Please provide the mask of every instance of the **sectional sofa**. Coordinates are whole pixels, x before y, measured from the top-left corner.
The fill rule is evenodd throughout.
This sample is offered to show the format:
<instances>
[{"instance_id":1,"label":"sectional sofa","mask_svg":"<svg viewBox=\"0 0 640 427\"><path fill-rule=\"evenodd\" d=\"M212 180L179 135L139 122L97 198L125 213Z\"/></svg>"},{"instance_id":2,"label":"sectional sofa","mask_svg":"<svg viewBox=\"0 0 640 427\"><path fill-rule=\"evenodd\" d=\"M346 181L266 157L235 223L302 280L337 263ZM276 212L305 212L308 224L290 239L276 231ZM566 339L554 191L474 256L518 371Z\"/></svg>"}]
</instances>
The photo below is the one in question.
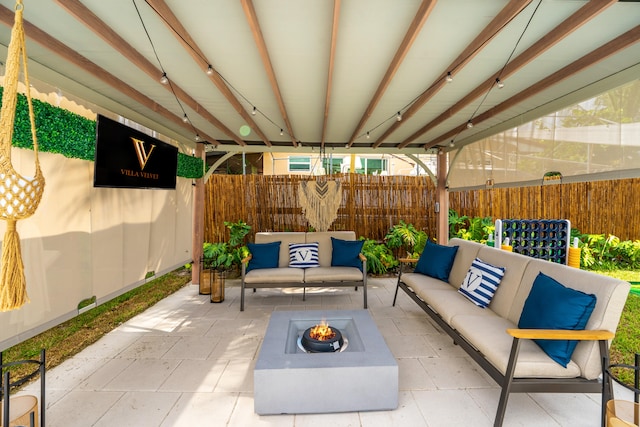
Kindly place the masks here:
<instances>
[{"instance_id":1,"label":"sectional sofa","mask_svg":"<svg viewBox=\"0 0 640 427\"><path fill-rule=\"evenodd\" d=\"M516 392L602 392L603 407L611 392L611 382L602 380L603 366L608 360L608 346L615 333L630 287L629 283L564 265L532 258L464 240L453 239L445 246L429 244L419 260L403 259L403 266L415 265L415 271L400 271L393 303L395 305L399 289L403 290L489 374L502 388L494 425L502 426L509 394Z\"/></svg>"}]
</instances>

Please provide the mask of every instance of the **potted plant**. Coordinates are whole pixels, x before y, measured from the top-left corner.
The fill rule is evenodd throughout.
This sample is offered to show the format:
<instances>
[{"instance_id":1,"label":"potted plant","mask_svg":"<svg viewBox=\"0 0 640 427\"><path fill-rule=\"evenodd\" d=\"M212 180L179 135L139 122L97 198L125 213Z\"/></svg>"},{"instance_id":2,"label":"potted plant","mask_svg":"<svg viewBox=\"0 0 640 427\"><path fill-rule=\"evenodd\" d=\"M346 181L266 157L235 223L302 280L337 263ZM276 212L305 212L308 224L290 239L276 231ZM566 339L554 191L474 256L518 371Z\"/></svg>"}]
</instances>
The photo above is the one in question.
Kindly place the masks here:
<instances>
[{"instance_id":1,"label":"potted plant","mask_svg":"<svg viewBox=\"0 0 640 427\"><path fill-rule=\"evenodd\" d=\"M239 221L235 223L229 222L225 222L225 226L230 230L230 237L228 242L204 242L203 247L203 256L201 265L200 290L200 294L210 294L211 302L220 302L224 301L224 292L225 280L227 272L240 265L240 261L248 255L248 250L244 243L244 239L250 231L251 227L243 221Z\"/></svg>"},{"instance_id":2,"label":"potted plant","mask_svg":"<svg viewBox=\"0 0 640 427\"><path fill-rule=\"evenodd\" d=\"M224 299L224 285L225 273L233 265L233 255L229 250L229 245L225 242L218 242L214 243L206 242L203 245L203 258L201 275L200 279L201 289L201 293L209 293L211 296L211 302L222 302ZM208 286L208 292L206 292Z\"/></svg>"}]
</instances>

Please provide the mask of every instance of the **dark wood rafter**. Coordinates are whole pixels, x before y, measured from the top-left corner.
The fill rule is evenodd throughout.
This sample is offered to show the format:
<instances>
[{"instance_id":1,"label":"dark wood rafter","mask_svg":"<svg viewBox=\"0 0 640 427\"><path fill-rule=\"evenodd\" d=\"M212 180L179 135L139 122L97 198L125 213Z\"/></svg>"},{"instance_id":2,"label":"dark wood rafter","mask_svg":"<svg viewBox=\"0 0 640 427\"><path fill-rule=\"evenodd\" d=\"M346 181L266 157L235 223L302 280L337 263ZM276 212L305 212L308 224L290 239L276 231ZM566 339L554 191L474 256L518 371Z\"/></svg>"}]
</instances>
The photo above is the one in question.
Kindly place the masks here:
<instances>
[{"instance_id":1,"label":"dark wood rafter","mask_svg":"<svg viewBox=\"0 0 640 427\"><path fill-rule=\"evenodd\" d=\"M412 104L403 114L403 120L399 122L394 122L376 141L373 146L375 148L381 145L387 137L395 131L425 105L440 89L446 85L446 78L449 71L453 75L472 60L481 51L482 47L489 43L507 24L525 8L530 4L532 0L511 0L482 31L460 54L442 73Z\"/></svg>"},{"instance_id":2,"label":"dark wood rafter","mask_svg":"<svg viewBox=\"0 0 640 427\"><path fill-rule=\"evenodd\" d=\"M378 104L405 57L422 28L428 17L436 4L436 0L423 0L417 12L392 60L375 93L349 140L348 145L351 146L363 128Z\"/></svg>"},{"instance_id":3,"label":"dark wood rafter","mask_svg":"<svg viewBox=\"0 0 640 427\"><path fill-rule=\"evenodd\" d=\"M157 68L113 30L103 21L78 0L56 0L57 3L75 17L104 41L152 78L157 80L163 72ZM170 91L173 89L178 99L211 123L214 126L222 131L240 146L246 145L244 141L237 136L219 120L174 82L172 82L170 87L166 84L166 89Z\"/></svg>"},{"instance_id":4,"label":"dark wood rafter","mask_svg":"<svg viewBox=\"0 0 640 427\"><path fill-rule=\"evenodd\" d=\"M210 65L214 71L210 78L218 89L238 113L267 146L273 146L268 138L255 122L252 117L245 109L229 88L219 73L217 72L198 45L171 10L164 0L145 0L162 18L169 29L176 37L179 42L183 45L185 49L200 66L205 73Z\"/></svg>"},{"instance_id":5,"label":"dark wood rafter","mask_svg":"<svg viewBox=\"0 0 640 427\"><path fill-rule=\"evenodd\" d=\"M589 53L534 84L510 98L474 118L474 124L479 124L510 108L526 99L544 91L564 80L603 60L636 43L640 40L640 25L639 25ZM422 146L426 149L436 146L441 142L449 139L466 129L466 122L448 132L439 136L428 142Z\"/></svg>"},{"instance_id":6,"label":"dark wood rafter","mask_svg":"<svg viewBox=\"0 0 640 427\"><path fill-rule=\"evenodd\" d=\"M119 92L127 96L160 115L166 119L186 129L193 130L192 126L183 122L181 117L176 116L176 115L126 83L119 79L56 39L52 37L34 25L25 20L24 23L26 37L53 52L52 53L61 57L83 70L98 78ZM13 24L15 16L14 11L0 5L0 21L11 28ZM218 145L219 141L204 132L200 130L196 129L199 135L214 145Z\"/></svg>"},{"instance_id":7,"label":"dark wood rafter","mask_svg":"<svg viewBox=\"0 0 640 427\"><path fill-rule=\"evenodd\" d=\"M324 148L326 136L326 131L328 122L328 118L330 106L331 94L333 78L333 74L335 61L335 56L337 41L337 37L340 13L341 0L334 0L334 6L332 23L331 42L329 61L327 85L325 101L324 115L323 122L321 140L321 147Z\"/></svg>"},{"instance_id":8,"label":"dark wood rafter","mask_svg":"<svg viewBox=\"0 0 640 427\"><path fill-rule=\"evenodd\" d=\"M279 107L281 115L285 123L288 133L291 137L293 146L297 147L297 141L286 110L283 99L265 41L261 30L255 9L252 0L242 0L242 6L258 49L260 55Z\"/></svg>"},{"instance_id":9,"label":"dark wood rafter","mask_svg":"<svg viewBox=\"0 0 640 427\"><path fill-rule=\"evenodd\" d=\"M418 130L399 144L397 148L403 148L419 137L461 110L483 94L492 87L497 78L503 81L542 54L608 7L617 2L617 0L592 0L548 33L517 57L508 63L503 70L498 71L470 92L463 98L436 118Z\"/></svg>"}]
</instances>

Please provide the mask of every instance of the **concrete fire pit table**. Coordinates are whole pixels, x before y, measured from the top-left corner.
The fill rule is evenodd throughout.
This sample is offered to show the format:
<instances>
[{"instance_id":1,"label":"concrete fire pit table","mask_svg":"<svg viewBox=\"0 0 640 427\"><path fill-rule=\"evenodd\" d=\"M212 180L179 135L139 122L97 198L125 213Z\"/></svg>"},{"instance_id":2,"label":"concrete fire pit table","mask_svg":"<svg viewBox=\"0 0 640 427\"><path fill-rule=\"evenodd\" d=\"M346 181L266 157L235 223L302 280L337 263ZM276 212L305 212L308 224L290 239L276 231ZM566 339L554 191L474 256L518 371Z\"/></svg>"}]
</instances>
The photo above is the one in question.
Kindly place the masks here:
<instances>
[{"instance_id":1,"label":"concrete fire pit table","mask_svg":"<svg viewBox=\"0 0 640 427\"><path fill-rule=\"evenodd\" d=\"M271 316L254 371L254 409L257 414L289 414L345 412L396 409L398 405L398 365L367 310L348 310L310 311L276 311ZM343 351L323 353L308 353L298 345L298 340L307 328L320 324L323 320L333 327L338 328L348 342Z\"/></svg>"}]
</instances>

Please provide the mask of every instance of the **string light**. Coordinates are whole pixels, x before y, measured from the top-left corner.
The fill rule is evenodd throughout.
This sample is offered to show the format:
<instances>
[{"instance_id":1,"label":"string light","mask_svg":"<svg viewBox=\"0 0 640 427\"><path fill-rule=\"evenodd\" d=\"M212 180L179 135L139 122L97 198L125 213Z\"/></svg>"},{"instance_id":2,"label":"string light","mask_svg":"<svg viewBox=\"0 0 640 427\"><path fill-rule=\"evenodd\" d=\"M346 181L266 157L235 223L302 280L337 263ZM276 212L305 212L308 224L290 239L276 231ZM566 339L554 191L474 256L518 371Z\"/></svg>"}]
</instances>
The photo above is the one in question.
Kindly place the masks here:
<instances>
[{"instance_id":1,"label":"string light","mask_svg":"<svg viewBox=\"0 0 640 427\"><path fill-rule=\"evenodd\" d=\"M370 133L368 130L366 134L366 139L370 139Z\"/></svg>"},{"instance_id":2,"label":"string light","mask_svg":"<svg viewBox=\"0 0 640 427\"><path fill-rule=\"evenodd\" d=\"M502 89L504 87L504 83L498 78L496 78L496 84L499 89Z\"/></svg>"},{"instance_id":3,"label":"string light","mask_svg":"<svg viewBox=\"0 0 640 427\"><path fill-rule=\"evenodd\" d=\"M398 111L396 117L396 119L399 123L402 119L402 116L400 111Z\"/></svg>"},{"instance_id":4,"label":"string light","mask_svg":"<svg viewBox=\"0 0 640 427\"><path fill-rule=\"evenodd\" d=\"M198 142L202 139L201 138L199 134L196 134L195 137L195 141Z\"/></svg>"},{"instance_id":5,"label":"string light","mask_svg":"<svg viewBox=\"0 0 640 427\"><path fill-rule=\"evenodd\" d=\"M208 67L206 71L206 74L209 76L213 75L214 71L212 66L210 65L212 64L208 64Z\"/></svg>"},{"instance_id":6,"label":"string light","mask_svg":"<svg viewBox=\"0 0 640 427\"><path fill-rule=\"evenodd\" d=\"M453 81L453 77L450 71L449 72L448 71L445 79L447 83L451 83Z\"/></svg>"},{"instance_id":7,"label":"string light","mask_svg":"<svg viewBox=\"0 0 640 427\"><path fill-rule=\"evenodd\" d=\"M455 143L454 144L454 140L451 140L449 143L449 147L454 147Z\"/></svg>"},{"instance_id":8,"label":"string light","mask_svg":"<svg viewBox=\"0 0 640 427\"><path fill-rule=\"evenodd\" d=\"M257 112L257 108L254 106L252 110L251 114L255 116Z\"/></svg>"},{"instance_id":9,"label":"string light","mask_svg":"<svg viewBox=\"0 0 640 427\"><path fill-rule=\"evenodd\" d=\"M160 83L165 85L168 84L168 78L166 72L163 72L163 73L160 79Z\"/></svg>"},{"instance_id":10,"label":"string light","mask_svg":"<svg viewBox=\"0 0 640 427\"><path fill-rule=\"evenodd\" d=\"M186 113L185 113L182 120L184 123L188 123L189 121L188 117L187 117Z\"/></svg>"},{"instance_id":11,"label":"string light","mask_svg":"<svg viewBox=\"0 0 640 427\"><path fill-rule=\"evenodd\" d=\"M466 125L467 128L469 129L473 128L474 125L473 124L471 120L469 120Z\"/></svg>"},{"instance_id":12,"label":"string light","mask_svg":"<svg viewBox=\"0 0 640 427\"><path fill-rule=\"evenodd\" d=\"M284 134L284 132L282 128L280 130L280 135L283 136Z\"/></svg>"}]
</instances>

